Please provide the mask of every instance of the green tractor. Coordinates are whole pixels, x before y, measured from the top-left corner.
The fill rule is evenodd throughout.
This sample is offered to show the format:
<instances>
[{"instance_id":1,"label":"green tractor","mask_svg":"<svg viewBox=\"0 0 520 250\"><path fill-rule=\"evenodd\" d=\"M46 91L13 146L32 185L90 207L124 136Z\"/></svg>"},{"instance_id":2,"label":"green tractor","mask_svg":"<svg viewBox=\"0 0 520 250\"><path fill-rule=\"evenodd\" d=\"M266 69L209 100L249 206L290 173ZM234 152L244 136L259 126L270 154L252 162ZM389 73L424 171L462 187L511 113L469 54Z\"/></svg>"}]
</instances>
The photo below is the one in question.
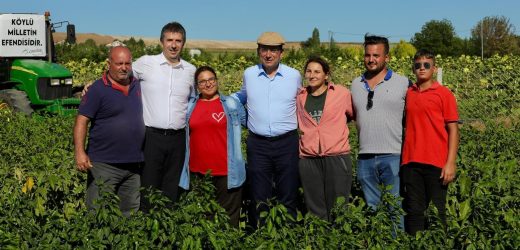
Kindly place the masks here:
<instances>
[{"instance_id":1,"label":"green tractor","mask_svg":"<svg viewBox=\"0 0 520 250\"><path fill-rule=\"evenodd\" d=\"M50 14L46 11L45 15L29 14L0 14L0 103L11 108L12 110L30 115L36 110L41 110L62 115L75 114L79 105L80 100L74 92L72 74L66 67L56 63L56 58L52 33L54 28L49 19ZM74 26L70 24L67 27L67 42L75 42L75 33Z\"/></svg>"}]
</instances>

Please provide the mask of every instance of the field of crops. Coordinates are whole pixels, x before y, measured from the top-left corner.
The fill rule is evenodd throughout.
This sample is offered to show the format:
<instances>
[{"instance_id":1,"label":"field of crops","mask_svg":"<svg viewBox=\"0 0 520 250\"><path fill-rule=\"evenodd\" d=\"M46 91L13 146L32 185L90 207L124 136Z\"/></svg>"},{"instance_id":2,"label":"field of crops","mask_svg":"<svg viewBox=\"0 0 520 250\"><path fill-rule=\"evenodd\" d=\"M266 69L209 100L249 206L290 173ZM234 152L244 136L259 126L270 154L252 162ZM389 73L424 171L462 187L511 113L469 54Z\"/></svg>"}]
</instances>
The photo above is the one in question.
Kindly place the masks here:
<instances>
[{"instance_id":1,"label":"field of crops","mask_svg":"<svg viewBox=\"0 0 520 250\"><path fill-rule=\"evenodd\" d=\"M284 207L275 205L266 216L266 226L253 231L246 227L246 214L242 216L243 222L238 230L227 225L225 212L214 201L211 187L204 181L194 184L193 190L185 195L173 210L164 208L164 199L156 194L153 199L158 208L146 215L139 213L130 218L123 218L115 205L116 197L106 194L99 212L88 212L85 207L86 175L76 171L73 156L72 134L73 118L41 116L36 115L30 118L13 113L7 109L0 109L0 249L39 248L51 249L92 248L140 249L177 247L185 249L202 248L233 249L336 249L367 248L414 249L421 248L520 249L520 105L520 57L495 57L484 59L463 56L458 58L437 58L438 66L443 69L443 81L456 95L462 120L457 179L449 186L448 204L448 225L445 231L437 222L434 209L429 212L433 228L412 238L401 231L393 238L391 228L392 214L387 213L383 206L395 202L389 197L378 211L369 211L363 201L358 183L354 183L352 200L347 204L339 201L336 211L336 222L331 224L301 213L295 220L286 214ZM208 64L217 69L222 92L227 94L241 88L241 71L256 62L254 56L244 56L233 60L191 61L197 66ZM348 85L351 80L363 72L361 58L331 58L334 82ZM79 83L97 79L105 65L84 60L66 63ZM412 77L410 58L392 59L390 67L401 74ZM290 57L284 62L300 70L306 60L297 57ZM355 127L351 125L352 133L351 140L355 157L357 145Z\"/></svg>"}]
</instances>

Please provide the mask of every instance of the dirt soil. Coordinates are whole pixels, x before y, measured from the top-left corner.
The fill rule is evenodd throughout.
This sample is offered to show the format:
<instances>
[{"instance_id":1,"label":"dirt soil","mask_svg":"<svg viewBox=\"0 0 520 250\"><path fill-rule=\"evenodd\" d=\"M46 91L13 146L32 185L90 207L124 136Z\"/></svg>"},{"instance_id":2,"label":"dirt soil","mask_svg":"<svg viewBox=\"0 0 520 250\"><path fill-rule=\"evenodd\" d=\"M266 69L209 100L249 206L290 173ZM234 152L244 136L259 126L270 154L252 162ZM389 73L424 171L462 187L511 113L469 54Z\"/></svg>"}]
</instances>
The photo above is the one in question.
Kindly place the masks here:
<instances>
[{"instance_id":1,"label":"dirt soil","mask_svg":"<svg viewBox=\"0 0 520 250\"><path fill-rule=\"evenodd\" d=\"M257 48L257 45L255 41L239 41L217 40L192 40L188 39L186 45L187 48L216 49L214 50L224 49L253 50ZM131 36L120 36L104 35L92 33L77 33L76 35L77 43L82 43L89 39L93 39L97 44L109 44L115 40L121 40L119 41L127 40L131 38ZM133 37L136 39L142 39L146 45L154 45L159 43L158 38L140 37ZM55 32L54 35L54 39L57 44L64 41L67 35L63 32ZM284 48L300 48L300 42L287 42Z\"/></svg>"},{"instance_id":2,"label":"dirt soil","mask_svg":"<svg viewBox=\"0 0 520 250\"><path fill-rule=\"evenodd\" d=\"M193 40L187 39L186 48L196 48L212 50L253 50L257 48L256 41L240 41L218 40ZM77 33L76 35L77 43L82 43L89 39L93 39L98 44L109 44L116 40L122 41L130 39L132 36L120 36L106 35L91 33ZM141 37L134 37L134 39L142 39L146 45L152 45L159 44L159 38ZM292 42L287 42L283 47L287 49L297 49L301 48L299 40ZM54 35L54 39L56 43L63 42L66 37L66 33L62 32L56 32ZM337 42L336 45L340 47L361 46L359 43L347 43Z\"/></svg>"}]
</instances>

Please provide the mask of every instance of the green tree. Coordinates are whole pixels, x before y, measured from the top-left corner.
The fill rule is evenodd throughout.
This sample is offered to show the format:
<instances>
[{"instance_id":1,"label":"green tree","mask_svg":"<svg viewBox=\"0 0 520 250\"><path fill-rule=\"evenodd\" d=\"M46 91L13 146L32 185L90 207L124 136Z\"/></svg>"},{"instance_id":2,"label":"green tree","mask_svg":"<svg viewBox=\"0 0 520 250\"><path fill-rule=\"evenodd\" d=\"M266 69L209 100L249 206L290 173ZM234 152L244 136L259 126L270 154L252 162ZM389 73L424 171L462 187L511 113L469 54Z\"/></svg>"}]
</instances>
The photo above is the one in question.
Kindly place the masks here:
<instances>
[{"instance_id":1,"label":"green tree","mask_svg":"<svg viewBox=\"0 0 520 250\"><path fill-rule=\"evenodd\" d=\"M464 38L455 37L454 42L453 40L453 45L452 47L454 52L453 55L477 55L473 49L469 39L466 38L462 39Z\"/></svg>"},{"instance_id":2,"label":"green tree","mask_svg":"<svg viewBox=\"0 0 520 250\"><path fill-rule=\"evenodd\" d=\"M141 39L137 40L133 37L129 38L131 39L125 40L122 42L129 48L132 53L132 57L135 59L139 58L140 57L145 54L146 54L145 51L146 46L143 40Z\"/></svg>"},{"instance_id":3,"label":"green tree","mask_svg":"<svg viewBox=\"0 0 520 250\"><path fill-rule=\"evenodd\" d=\"M418 49L427 49L431 50L435 53L447 56L459 55L462 52L457 51L458 37L457 37L452 24L448 19L444 19L442 20L432 20L425 23L422 27L421 32L415 33L414 37L410 41L413 46Z\"/></svg>"},{"instance_id":4,"label":"green tree","mask_svg":"<svg viewBox=\"0 0 520 250\"><path fill-rule=\"evenodd\" d=\"M416 48L411 44L403 40L399 40L401 41L390 50L390 54L394 57L400 58L413 57L416 52Z\"/></svg>"},{"instance_id":5,"label":"green tree","mask_svg":"<svg viewBox=\"0 0 520 250\"><path fill-rule=\"evenodd\" d=\"M315 49L319 48L321 44L320 39L319 30L316 28L314 28L312 34L312 36L306 40L307 41L301 43L302 48L307 49Z\"/></svg>"},{"instance_id":6,"label":"green tree","mask_svg":"<svg viewBox=\"0 0 520 250\"><path fill-rule=\"evenodd\" d=\"M78 61L84 58L94 62L103 62L106 58L108 50L107 46L101 45L97 45L93 39L89 39L82 43L72 44L65 43L63 44L57 44L56 49L58 60L59 62Z\"/></svg>"},{"instance_id":7,"label":"green tree","mask_svg":"<svg viewBox=\"0 0 520 250\"><path fill-rule=\"evenodd\" d=\"M514 25L510 23L509 18L502 16L487 16L477 23L471 32L471 36L470 40L474 50L477 54L481 54L482 44L482 37L483 39L483 54L486 58L496 54L502 55L509 54L520 54L520 48L515 34L515 29Z\"/></svg>"}]
</instances>

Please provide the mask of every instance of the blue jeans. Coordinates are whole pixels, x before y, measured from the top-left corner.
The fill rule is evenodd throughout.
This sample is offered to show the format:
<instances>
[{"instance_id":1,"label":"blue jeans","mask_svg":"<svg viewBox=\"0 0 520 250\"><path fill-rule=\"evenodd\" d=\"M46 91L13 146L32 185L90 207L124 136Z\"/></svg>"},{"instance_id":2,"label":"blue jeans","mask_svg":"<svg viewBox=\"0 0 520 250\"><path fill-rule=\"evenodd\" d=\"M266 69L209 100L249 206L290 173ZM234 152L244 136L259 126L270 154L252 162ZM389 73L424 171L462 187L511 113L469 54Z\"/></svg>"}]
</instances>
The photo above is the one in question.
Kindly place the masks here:
<instances>
[{"instance_id":1,"label":"blue jeans","mask_svg":"<svg viewBox=\"0 0 520 250\"><path fill-rule=\"evenodd\" d=\"M400 185L399 178L400 158L400 154L361 154L358 156L357 169L357 176L358 180L361 184L364 195L367 205L374 209L375 209L381 200L381 192L380 185L392 186L390 193L399 198L399 189Z\"/></svg>"},{"instance_id":2,"label":"blue jeans","mask_svg":"<svg viewBox=\"0 0 520 250\"><path fill-rule=\"evenodd\" d=\"M399 177L400 163L400 154L358 154L357 178L361 185L367 205L373 209L376 209L377 205L380 203L382 194L380 187L381 185L388 186L392 186L389 192L399 199L400 195L400 181ZM393 233L394 237L396 232L396 227L404 228L404 219L402 215L398 225L394 225ZM397 206L401 207L401 202L399 202Z\"/></svg>"}]
</instances>

